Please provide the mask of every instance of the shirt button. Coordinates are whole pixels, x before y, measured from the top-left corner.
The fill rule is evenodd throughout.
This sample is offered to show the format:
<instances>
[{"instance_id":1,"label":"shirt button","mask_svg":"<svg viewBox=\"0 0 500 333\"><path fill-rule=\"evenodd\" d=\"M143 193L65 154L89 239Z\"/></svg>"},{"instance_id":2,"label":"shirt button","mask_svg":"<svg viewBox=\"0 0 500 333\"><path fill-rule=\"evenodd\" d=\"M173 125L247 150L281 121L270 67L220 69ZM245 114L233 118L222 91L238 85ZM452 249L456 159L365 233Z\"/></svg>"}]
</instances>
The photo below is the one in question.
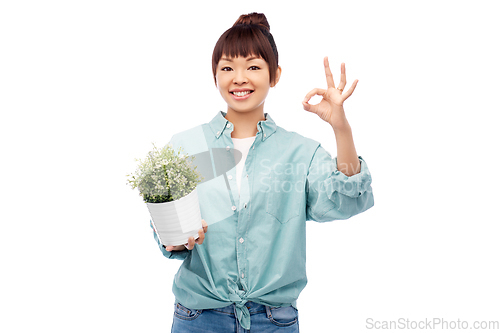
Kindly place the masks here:
<instances>
[{"instance_id":1,"label":"shirt button","mask_svg":"<svg viewBox=\"0 0 500 333\"><path fill-rule=\"evenodd\" d=\"M266 134L264 132L264 137L266 137Z\"/></svg>"},{"instance_id":2,"label":"shirt button","mask_svg":"<svg viewBox=\"0 0 500 333\"><path fill-rule=\"evenodd\" d=\"M235 211L236 210L236 206L232 206L232 210Z\"/></svg>"},{"instance_id":3,"label":"shirt button","mask_svg":"<svg viewBox=\"0 0 500 333\"><path fill-rule=\"evenodd\" d=\"M232 127L231 126L231 124L229 123L225 126L228 128Z\"/></svg>"},{"instance_id":4,"label":"shirt button","mask_svg":"<svg viewBox=\"0 0 500 333\"><path fill-rule=\"evenodd\" d=\"M248 178L249 177L247 173L246 178Z\"/></svg>"},{"instance_id":5,"label":"shirt button","mask_svg":"<svg viewBox=\"0 0 500 333\"><path fill-rule=\"evenodd\" d=\"M230 146L227 146L226 149L228 152L230 150Z\"/></svg>"},{"instance_id":6,"label":"shirt button","mask_svg":"<svg viewBox=\"0 0 500 333\"><path fill-rule=\"evenodd\" d=\"M232 175L228 175L228 179L231 180L232 180Z\"/></svg>"},{"instance_id":7,"label":"shirt button","mask_svg":"<svg viewBox=\"0 0 500 333\"><path fill-rule=\"evenodd\" d=\"M215 134L219 135L220 133L220 131L219 131Z\"/></svg>"},{"instance_id":8,"label":"shirt button","mask_svg":"<svg viewBox=\"0 0 500 333\"><path fill-rule=\"evenodd\" d=\"M243 237L242 239L241 237L239 240L240 243L243 243L244 241Z\"/></svg>"},{"instance_id":9,"label":"shirt button","mask_svg":"<svg viewBox=\"0 0 500 333\"><path fill-rule=\"evenodd\" d=\"M244 273L243 274L242 272L241 277L244 278Z\"/></svg>"}]
</instances>

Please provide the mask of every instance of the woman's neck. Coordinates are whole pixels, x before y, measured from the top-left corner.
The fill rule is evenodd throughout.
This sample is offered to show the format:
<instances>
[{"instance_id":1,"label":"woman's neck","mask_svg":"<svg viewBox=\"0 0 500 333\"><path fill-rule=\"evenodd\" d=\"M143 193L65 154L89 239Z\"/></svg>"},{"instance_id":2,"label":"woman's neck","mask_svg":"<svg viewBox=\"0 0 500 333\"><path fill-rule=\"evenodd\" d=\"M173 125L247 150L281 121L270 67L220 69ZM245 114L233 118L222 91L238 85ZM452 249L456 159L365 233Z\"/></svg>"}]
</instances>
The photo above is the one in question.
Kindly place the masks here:
<instances>
[{"instance_id":1,"label":"woman's neck","mask_svg":"<svg viewBox=\"0 0 500 333\"><path fill-rule=\"evenodd\" d=\"M225 118L235 126L231 135L232 138L244 138L251 137L256 135L258 130L257 125L259 121L265 121L264 111L258 109L254 111L246 112L237 112L231 109L228 109Z\"/></svg>"}]
</instances>

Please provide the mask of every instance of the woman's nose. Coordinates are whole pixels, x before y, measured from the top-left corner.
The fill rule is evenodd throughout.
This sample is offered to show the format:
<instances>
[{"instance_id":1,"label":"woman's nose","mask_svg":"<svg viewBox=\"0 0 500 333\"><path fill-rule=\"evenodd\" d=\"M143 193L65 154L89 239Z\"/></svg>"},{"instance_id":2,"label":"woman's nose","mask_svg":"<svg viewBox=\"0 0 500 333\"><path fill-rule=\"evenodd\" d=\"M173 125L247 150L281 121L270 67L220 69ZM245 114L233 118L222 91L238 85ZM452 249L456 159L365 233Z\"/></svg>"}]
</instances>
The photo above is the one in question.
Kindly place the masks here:
<instances>
[{"instance_id":1,"label":"woman's nose","mask_svg":"<svg viewBox=\"0 0 500 333\"><path fill-rule=\"evenodd\" d=\"M240 84L248 82L247 76L246 76L244 71L237 71L235 72L235 76L233 79L233 83L238 84Z\"/></svg>"}]
</instances>

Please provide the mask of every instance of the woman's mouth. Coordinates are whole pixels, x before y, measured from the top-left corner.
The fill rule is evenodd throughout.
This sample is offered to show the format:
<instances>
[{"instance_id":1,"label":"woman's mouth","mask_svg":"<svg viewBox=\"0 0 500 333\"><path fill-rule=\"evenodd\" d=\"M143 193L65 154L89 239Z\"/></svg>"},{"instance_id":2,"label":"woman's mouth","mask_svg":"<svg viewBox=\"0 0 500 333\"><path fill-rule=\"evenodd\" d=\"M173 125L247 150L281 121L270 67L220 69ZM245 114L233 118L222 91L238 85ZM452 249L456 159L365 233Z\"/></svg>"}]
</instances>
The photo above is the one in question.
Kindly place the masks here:
<instances>
[{"instance_id":1,"label":"woman's mouth","mask_svg":"<svg viewBox=\"0 0 500 333\"><path fill-rule=\"evenodd\" d=\"M249 90L247 91L243 91L239 92L235 91L231 92L232 95L235 100L243 100L248 98L254 91L253 90Z\"/></svg>"}]
</instances>

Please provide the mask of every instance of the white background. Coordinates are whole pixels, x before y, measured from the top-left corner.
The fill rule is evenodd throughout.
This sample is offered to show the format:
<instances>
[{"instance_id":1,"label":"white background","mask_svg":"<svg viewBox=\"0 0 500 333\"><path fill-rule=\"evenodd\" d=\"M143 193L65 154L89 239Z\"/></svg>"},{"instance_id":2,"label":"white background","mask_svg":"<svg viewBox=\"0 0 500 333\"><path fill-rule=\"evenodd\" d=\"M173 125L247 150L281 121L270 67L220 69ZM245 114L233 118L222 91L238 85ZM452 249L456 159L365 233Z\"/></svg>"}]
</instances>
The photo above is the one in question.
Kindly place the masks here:
<instances>
[{"instance_id":1,"label":"white background","mask_svg":"<svg viewBox=\"0 0 500 333\"><path fill-rule=\"evenodd\" d=\"M126 176L155 143L162 146L175 133L212 120L216 112L228 109L214 85L211 69L211 54L218 38L242 13L265 12L279 50L279 60L283 70L280 83L269 94L264 108L281 127L317 140L335 157L336 149L333 130L317 116L302 109L301 101L311 89L326 86L322 58L328 55L336 85L340 77L340 63L346 63L347 88L358 78L357 88L344 105L358 151L372 172L375 207L349 220L326 223L307 222L308 284L298 299L300 332L367 332L366 320L388 321L402 318L417 321L438 317L448 321L500 320L499 223L496 207L499 198L498 163L499 62L498 35L500 29L496 1L315 1L300 2L241 1L3 1L0 6L0 143L1 147L0 322L1 332L170 332L173 314L172 279L182 261L164 259L153 238L147 209L138 194L126 184Z\"/></svg>"}]
</instances>

